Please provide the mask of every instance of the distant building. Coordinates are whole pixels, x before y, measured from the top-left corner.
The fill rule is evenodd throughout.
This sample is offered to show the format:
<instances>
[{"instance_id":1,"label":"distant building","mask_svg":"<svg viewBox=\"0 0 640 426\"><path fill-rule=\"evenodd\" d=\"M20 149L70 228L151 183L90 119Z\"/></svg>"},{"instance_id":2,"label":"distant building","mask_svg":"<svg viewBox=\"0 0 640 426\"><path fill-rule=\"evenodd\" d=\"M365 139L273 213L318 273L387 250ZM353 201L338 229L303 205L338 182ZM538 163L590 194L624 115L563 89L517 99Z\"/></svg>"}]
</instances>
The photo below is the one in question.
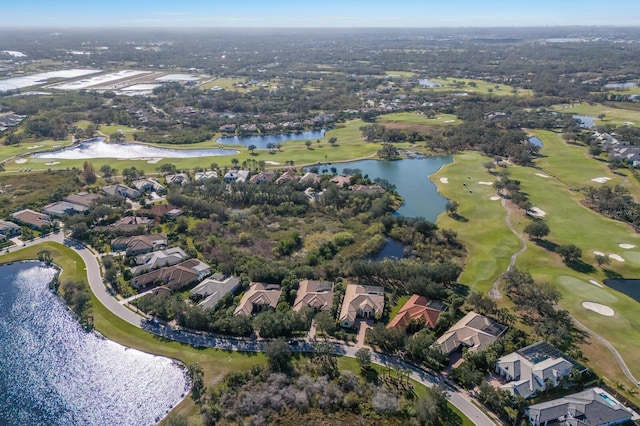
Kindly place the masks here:
<instances>
[{"instance_id":1,"label":"distant building","mask_svg":"<svg viewBox=\"0 0 640 426\"><path fill-rule=\"evenodd\" d=\"M346 186L348 187L351 183L351 176L334 176L330 181L330 182L335 184L339 187L341 188Z\"/></svg>"},{"instance_id":2,"label":"distant building","mask_svg":"<svg viewBox=\"0 0 640 426\"><path fill-rule=\"evenodd\" d=\"M21 227L18 225L12 222L0 220L0 235L4 236L7 239L17 236L21 235Z\"/></svg>"},{"instance_id":3,"label":"distant building","mask_svg":"<svg viewBox=\"0 0 640 426\"><path fill-rule=\"evenodd\" d=\"M121 184L115 184L103 188L102 190L105 195L109 195L113 196L116 195L121 196L125 198L132 199L138 199L141 195L140 191Z\"/></svg>"},{"instance_id":4,"label":"distant building","mask_svg":"<svg viewBox=\"0 0 640 426\"><path fill-rule=\"evenodd\" d=\"M83 192L80 192L66 196L63 200L67 202L88 207L92 207L95 205L96 201L103 197L102 195L93 193Z\"/></svg>"},{"instance_id":5,"label":"distant building","mask_svg":"<svg viewBox=\"0 0 640 426\"><path fill-rule=\"evenodd\" d=\"M546 342L539 342L499 358L496 365L496 372L507 379L509 383L502 385L501 389L506 390L513 394L526 398L534 397L536 392L546 390L548 384L554 387L558 386L561 378L568 376L575 367L583 373L587 369Z\"/></svg>"},{"instance_id":6,"label":"distant building","mask_svg":"<svg viewBox=\"0 0 640 426\"><path fill-rule=\"evenodd\" d=\"M532 405L526 410L526 414L531 424L535 426L611 426L629 422L638 415L624 406L608 393L600 388L591 388L584 391L543 403Z\"/></svg>"},{"instance_id":7,"label":"distant building","mask_svg":"<svg viewBox=\"0 0 640 426\"><path fill-rule=\"evenodd\" d=\"M165 176L166 183L169 184L185 185L190 182L189 176L185 173L180 173L178 174L169 174Z\"/></svg>"},{"instance_id":8,"label":"distant building","mask_svg":"<svg viewBox=\"0 0 640 426\"><path fill-rule=\"evenodd\" d=\"M276 184L279 185L289 182L295 181L299 180L296 174L293 170L287 170L278 177L275 181Z\"/></svg>"},{"instance_id":9,"label":"distant building","mask_svg":"<svg viewBox=\"0 0 640 426\"><path fill-rule=\"evenodd\" d=\"M203 183L207 181L208 180L216 180L218 179L218 175L217 171L211 170L212 171L196 172L194 175L194 182L199 183Z\"/></svg>"},{"instance_id":10,"label":"distant building","mask_svg":"<svg viewBox=\"0 0 640 426\"><path fill-rule=\"evenodd\" d=\"M442 352L446 355L450 354L463 346L468 348L469 351L480 351L495 341L506 332L507 327L474 312L470 312L454 325L435 342L440 346Z\"/></svg>"},{"instance_id":11,"label":"distant building","mask_svg":"<svg viewBox=\"0 0 640 426\"><path fill-rule=\"evenodd\" d=\"M133 278L130 283L135 289L142 290L154 286L162 286L173 292L199 281L205 278L211 271L210 266L197 259L190 259L175 265L161 268Z\"/></svg>"},{"instance_id":12,"label":"distant building","mask_svg":"<svg viewBox=\"0 0 640 426\"><path fill-rule=\"evenodd\" d=\"M250 171L246 170L242 170L234 169L228 171L224 176L225 183L241 182L245 182L249 179Z\"/></svg>"},{"instance_id":13,"label":"distant building","mask_svg":"<svg viewBox=\"0 0 640 426\"><path fill-rule=\"evenodd\" d=\"M111 243L113 251L125 251L128 256L137 255L147 253L167 247L167 238L166 234L150 234L148 235L144 235L121 238L114 239Z\"/></svg>"},{"instance_id":14,"label":"distant building","mask_svg":"<svg viewBox=\"0 0 640 426\"><path fill-rule=\"evenodd\" d=\"M17 222L25 225L39 230L48 227L52 225L51 219L48 215L32 210L28 209L24 209L14 213L10 216Z\"/></svg>"},{"instance_id":15,"label":"distant building","mask_svg":"<svg viewBox=\"0 0 640 426\"><path fill-rule=\"evenodd\" d=\"M434 330L436 326L441 313L446 310L446 306L440 302L429 300L426 297L413 294L400 309L396 315L387 326L387 328L394 328L405 329L410 325L412 321L424 321L425 325Z\"/></svg>"},{"instance_id":16,"label":"distant building","mask_svg":"<svg viewBox=\"0 0 640 426\"><path fill-rule=\"evenodd\" d=\"M273 181L275 177L275 173L273 172L263 171L251 177L250 181L248 182L252 183L257 184L265 182L269 182Z\"/></svg>"},{"instance_id":17,"label":"distant building","mask_svg":"<svg viewBox=\"0 0 640 426\"><path fill-rule=\"evenodd\" d=\"M166 190L165 187L155 180L148 178L143 179L139 179L131 183L138 191L143 192L163 192Z\"/></svg>"},{"instance_id":18,"label":"distant building","mask_svg":"<svg viewBox=\"0 0 640 426\"><path fill-rule=\"evenodd\" d=\"M293 306L293 311L299 311L305 307L310 307L318 311L326 311L331 309L333 298L333 283L325 281L308 280L300 281L296 299Z\"/></svg>"},{"instance_id":19,"label":"distant building","mask_svg":"<svg viewBox=\"0 0 640 426\"><path fill-rule=\"evenodd\" d=\"M234 315L251 315L269 308L275 309L281 296L282 292L279 285L275 284L266 284L258 282L253 282L244 294L238 306L234 311Z\"/></svg>"},{"instance_id":20,"label":"distant building","mask_svg":"<svg viewBox=\"0 0 640 426\"><path fill-rule=\"evenodd\" d=\"M135 260L138 266L132 267L131 271L133 275L137 275L146 272L162 267L175 265L183 261L189 257L180 247L174 247L163 250L159 250L144 254L138 255Z\"/></svg>"},{"instance_id":21,"label":"distant building","mask_svg":"<svg viewBox=\"0 0 640 426\"><path fill-rule=\"evenodd\" d=\"M63 216L70 215L87 212L90 209L86 206L65 201L59 201L47 205L42 208L43 212L51 216Z\"/></svg>"},{"instance_id":22,"label":"distant building","mask_svg":"<svg viewBox=\"0 0 640 426\"><path fill-rule=\"evenodd\" d=\"M234 293L239 288L241 283L239 278L234 276L226 277L221 274L215 274L210 277L205 279L190 291L190 297L200 299L199 306L206 309L210 309L215 308L223 297L230 293Z\"/></svg>"},{"instance_id":23,"label":"distant building","mask_svg":"<svg viewBox=\"0 0 640 426\"><path fill-rule=\"evenodd\" d=\"M380 286L367 286L363 285L349 284L346 288L344 299L339 318L340 324L344 327L352 327L355 323L356 318L374 318L379 315L382 315L384 308L384 288Z\"/></svg>"}]
</instances>

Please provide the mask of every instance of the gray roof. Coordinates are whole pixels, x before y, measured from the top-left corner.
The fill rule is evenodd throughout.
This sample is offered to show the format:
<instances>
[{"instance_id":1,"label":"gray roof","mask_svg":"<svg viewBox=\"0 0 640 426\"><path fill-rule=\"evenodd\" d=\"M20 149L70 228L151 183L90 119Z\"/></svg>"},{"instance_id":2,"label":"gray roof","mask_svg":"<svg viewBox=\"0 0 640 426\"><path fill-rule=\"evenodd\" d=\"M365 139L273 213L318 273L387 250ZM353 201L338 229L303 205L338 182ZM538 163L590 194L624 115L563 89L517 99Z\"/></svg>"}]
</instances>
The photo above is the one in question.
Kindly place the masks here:
<instances>
[{"instance_id":1,"label":"gray roof","mask_svg":"<svg viewBox=\"0 0 640 426\"><path fill-rule=\"evenodd\" d=\"M43 207L42 210L46 213L53 216L60 216L72 214L77 213L83 213L89 210L89 208L83 205L65 201L61 201L52 203Z\"/></svg>"},{"instance_id":2,"label":"gray roof","mask_svg":"<svg viewBox=\"0 0 640 426\"><path fill-rule=\"evenodd\" d=\"M213 276L206 279L201 282L189 292L191 296L198 296L204 298L199 304L202 308L215 308L221 299L227 294L236 290L240 284L240 280L238 277L232 276L226 278L220 274L214 274Z\"/></svg>"}]
</instances>

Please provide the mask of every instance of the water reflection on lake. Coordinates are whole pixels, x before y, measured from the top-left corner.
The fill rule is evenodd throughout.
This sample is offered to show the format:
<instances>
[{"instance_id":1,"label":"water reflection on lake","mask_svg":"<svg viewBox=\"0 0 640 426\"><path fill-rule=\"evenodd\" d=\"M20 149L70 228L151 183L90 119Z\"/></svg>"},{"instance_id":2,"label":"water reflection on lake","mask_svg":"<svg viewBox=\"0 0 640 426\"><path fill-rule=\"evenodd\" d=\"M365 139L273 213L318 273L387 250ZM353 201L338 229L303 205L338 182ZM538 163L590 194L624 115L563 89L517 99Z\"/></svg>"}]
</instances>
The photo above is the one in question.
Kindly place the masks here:
<instances>
[{"instance_id":1,"label":"water reflection on lake","mask_svg":"<svg viewBox=\"0 0 640 426\"><path fill-rule=\"evenodd\" d=\"M243 146L247 147L251 145L255 145L257 149L268 149L268 144L276 144L294 140L310 140L314 142L318 139L323 139L325 134L325 130L313 130L294 133L290 133L256 136L229 136L220 138L216 141L221 144L243 145Z\"/></svg>"},{"instance_id":2,"label":"water reflection on lake","mask_svg":"<svg viewBox=\"0 0 640 426\"><path fill-rule=\"evenodd\" d=\"M608 279L604 280L604 284L609 287L626 295L632 298L638 302L640 302L640 279Z\"/></svg>"},{"instance_id":3,"label":"water reflection on lake","mask_svg":"<svg viewBox=\"0 0 640 426\"><path fill-rule=\"evenodd\" d=\"M580 127L587 128L594 128L596 127L595 120L597 120L597 117L580 115L573 115L572 117L580 122Z\"/></svg>"},{"instance_id":4,"label":"water reflection on lake","mask_svg":"<svg viewBox=\"0 0 640 426\"><path fill-rule=\"evenodd\" d=\"M530 144L539 148L541 148L543 147L543 143L539 138L535 137L530 137L528 140Z\"/></svg>"}]
</instances>

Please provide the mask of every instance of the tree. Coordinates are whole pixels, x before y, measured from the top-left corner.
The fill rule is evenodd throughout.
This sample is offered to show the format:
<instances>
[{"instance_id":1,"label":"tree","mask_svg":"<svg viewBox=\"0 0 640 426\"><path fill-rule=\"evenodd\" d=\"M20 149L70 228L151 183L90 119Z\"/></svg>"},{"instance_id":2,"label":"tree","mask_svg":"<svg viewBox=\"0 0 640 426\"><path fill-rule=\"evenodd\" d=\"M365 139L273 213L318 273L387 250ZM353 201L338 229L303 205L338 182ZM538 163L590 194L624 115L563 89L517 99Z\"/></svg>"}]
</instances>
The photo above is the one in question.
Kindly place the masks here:
<instances>
[{"instance_id":1,"label":"tree","mask_svg":"<svg viewBox=\"0 0 640 426\"><path fill-rule=\"evenodd\" d=\"M524 232L529 235L530 238L535 239L540 239L549 235L550 231L549 227L543 220L537 220L530 223L524 228Z\"/></svg>"},{"instance_id":2,"label":"tree","mask_svg":"<svg viewBox=\"0 0 640 426\"><path fill-rule=\"evenodd\" d=\"M192 399L197 403L200 403L202 396L206 393L206 388L204 384L204 372L201 366L197 363L192 363L187 365L187 375L191 382L192 387L191 394Z\"/></svg>"},{"instance_id":3,"label":"tree","mask_svg":"<svg viewBox=\"0 0 640 426\"><path fill-rule=\"evenodd\" d=\"M360 348L355 354L355 356L359 364L362 371L366 371L370 368L371 358L371 352L370 350L365 348Z\"/></svg>"},{"instance_id":4,"label":"tree","mask_svg":"<svg viewBox=\"0 0 640 426\"><path fill-rule=\"evenodd\" d=\"M117 175L117 170L106 163L105 165L101 166L100 171L102 175L107 181L111 181L111 178Z\"/></svg>"},{"instance_id":5,"label":"tree","mask_svg":"<svg viewBox=\"0 0 640 426\"><path fill-rule=\"evenodd\" d=\"M4 145L16 145L20 143L22 139L21 136L18 135L14 133L9 133L11 134L7 135L4 141Z\"/></svg>"},{"instance_id":6,"label":"tree","mask_svg":"<svg viewBox=\"0 0 640 426\"><path fill-rule=\"evenodd\" d=\"M312 142L310 141L312 140L307 140L306 139L305 144L307 148L307 149L311 149Z\"/></svg>"},{"instance_id":7,"label":"tree","mask_svg":"<svg viewBox=\"0 0 640 426\"><path fill-rule=\"evenodd\" d=\"M316 326L318 331L328 334L332 334L336 328L336 320L332 317L331 313L327 311L322 312L318 313L315 317Z\"/></svg>"},{"instance_id":8,"label":"tree","mask_svg":"<svg viewBox=\"0 0 640 426\"><path fill-rule=\"evenodd\" d=\"M605 255L598 254L596 255L595 256L595 260L599 267L610 264L610 259Z\"/></svg>"},{"instance_id":9,"label":"tree","mask_svg":"<svg viewBox=\"0 0 640 426\"><path fill-rule=\"evenodd\" d=\"M560 245L556 247L556 251L562 258L565 263L571 263L576 261L582 257L582 250L578 247L573 244L566 245Z\"/></svg>"},{"instance_id":10,"label":"tree","mask_svg":"<svg viewBox=\"0 0 640 426\"><path fill-rule=\"evenodd\" d=\"M158 168L159 172L167 174L175 174L177 169L175 165L171 163L164 163Z\"/></svg>"},{"instance_id":11,"label":"tree","mask_svg":"<svg viewBox=\"0 0 640 426\"><path fill-rule=\"evenodd\" d=\"M83 177L86 183L89 184L93 184L97 181L97 177L93 166L90 162L86 161L85 160L83 167Z\"/></svg>"},{"instance_id":12,"label":"tree","mask_svg":"<svg viewBox=\"0 0 640 426\"><path fill-rule=\"evenodd\" d=\"M589 149L589 154L594 158L599 156L602 152L602 150L600 146L596 144L592 145L591 145Z\"/></svg>"},{"instance_id":13,"label":"tree","mask_svg":"<svg viewBox=\"0 0 640 426\"><path fill-rule=\"evenodd\" d=\"M387 143L384 143L382 149L378 150L377 155L381 158L388 160L393 160L398 159L400 155L399 154L398 150L392 145Z\"/></svg>"},{"instance_id":14,"label":"tree","mask_svg":"<svg viewBox=\"0 0 640 426\"><path fill-rule=\"evenodd\" d=\"M239 159L238 159L234 157L234 158L231 159L231 164L232 162L233 166L237 168L239 163Z\"/></svg>"},{"instance_id":15,"label":"tree","mask_svg":"<svg viewBox=\"0 0 640 426\"><path fill-rule=\"evenodd\" d=\"M257 148L257 146L253 144L252 144L247 147L251 154L254 154L254 152Z\"/></svg>"},{"instance_id":16,"label":"tree","mask_svg":"<svg viewBox=\"0 0 640 426\"><path fill-rule=\"evenodd\" d=\"M454 217L456 216L458 207L459 207L459 203L458 202L454 200L449 200L446 204L445 208L449 216Z\"/></svg>"},{"instance_id":17,"label":"tree","mask_svg":"<svg viewBox=\"0 0 640 426\"><path fill-rule=\"evenodd\" d=\"M331 137L330 139L329 137L328 143L333 147L337 144L338 140L338 138L336 137Z\"/></svg>"},{"instance_id":18,"label":"tree","mask_svg":"<svg viewBox=\"0 0 640 426\"><path fill-rule=\"evenodd\" d=\"M281 339L274 340L267 343L264 348L264 352L268 360L270 368L275 371L284 372L290 370L291 351L284 339L280 338Z\"/></svg>"}]
</instances>

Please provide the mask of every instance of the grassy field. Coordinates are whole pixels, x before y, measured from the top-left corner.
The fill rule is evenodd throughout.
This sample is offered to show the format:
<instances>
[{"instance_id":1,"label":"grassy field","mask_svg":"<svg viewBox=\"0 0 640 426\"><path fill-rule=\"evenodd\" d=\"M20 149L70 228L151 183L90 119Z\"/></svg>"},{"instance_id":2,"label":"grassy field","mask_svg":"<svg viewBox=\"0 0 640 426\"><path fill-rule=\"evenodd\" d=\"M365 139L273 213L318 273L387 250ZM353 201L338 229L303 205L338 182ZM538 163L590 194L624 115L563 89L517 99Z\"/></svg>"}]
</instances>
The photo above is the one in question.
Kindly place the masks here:
<instances>
[{"instance_id":1,"label":"grassy field","mask_svg":"<svg viewBox=\"0 0 640 426\"><path fill-rule=\"evenodd\" d=\"M0 138L0 162L8 161L4 166L8 169L13 168L19 169L32 166L22 163L19 159L17 164L14 160L9 160L16 156L28 154L33 152L56 148L60 148L71 145L72 141L70 136L67 140L50 140L52 139L38 141L32 140L26 140L17 145L4 146L4 138Z\"/></svg>"},{"instance_id":2,"label":"grassy field","mask_svg":"<svg viewBox=\"0 0 640 426\"><path fill-rule=\"evenodd\" d=\"M302 140L284 142L282 150L271 153L266 150L256 150L253 155L242 145L220 145L213 139L201 143L188 145L154 145L162 148L177 149L226 148L241 151L236 155L175 159L168 158L155 162L148 159L134 160L104 159L92 159L91 162L97 171L102 165L107 164L117 169L121 172L124 168L133 167L144 170L148 174L156 173L158 168L164 163L172 163L179 169L192 169L196 167L208 168L214 162L223 167L232 165L231 159L236 158L241 162L249 160L278 162L269 166L274 168L283 167L286 161L293 161L296 166L329 162L338 162L371 157L381 148L379 143L368 143L362 139L359 129L364 123L359 120L354 120L341 127L326 132L325 137L318 145L315 140L309 150ZM16 171L23 168L31 168L35 170L45 170L49 168L67 168L74 167L81 168L85 160L57 160L28 158L25 163L19 164L8 162L5 166L6 171ZM332 148L326 141L334 136L338 138L338 143ZM102 127L101 132L107 134L106 129ZM58 164L46 164L54 162Z\"/></svg>"},{"instance_id":3,"label":"grassy field","mask_svg":"<svg viewBox=\"0 0 640 426\"><path fill-rule=\"evenodd\" d=\"M462 121L457 118L454 114L440 114L436 116L436 118L431 119L422 114L415 112L405 112L401 113L396 113L386 114L378 117L377 121L381 123L394 123L413 124L433 126L442 126L460 124Z\"/></svg>"},{"instance_id":4,"label":"grassy field","mask_svg":"<svg viewBox=\"0 0 640 426\"><path fill-rule=\"evenodd\" d=\"M429 91L442 92L455 90L484 95L491 94L497 96L533 96L533 92L529 89L521 89L502 84L498 84L475 79L451 78L439 79L441 78L431 78L428 80L441 84L441 87L431 88L418 88L414 90L425 91Z\"/></svg>"},{"instance_id":5,"label":"grassy field","mask_svg":"<svg viewBox=\"0 0 640 426\"><path fill-rule=\"evenodd\" d=\"M481 165L488 159L475 152L465 152L454 157L454 162L444 167L431 177L438 187L439 192L444 196L459 203L458 213L463 219L457 220L443 213L438 217L437 224L443 228L454 229L458 234L458 238L467 248L467 262L459 281L478 291L486 293L491 287L493 283L507 268L511 254L519 248L519 241L509 230L505 222L505 211L498 200L491 200L491 196L496 196L496 190L491 186L478 184L478 182L489 182L496 179ZM440 180L448 179L448 183L444 183Z\"/></svg>"},{"instance_id":6,"label":"grassy field","mask_svg":"<svg viewBox=\"0 0 640 426\"><path fill-rule=\"evenodd\" d=\"M385 74L389 76L396 76L408 78L415 77L417 76L417 74L413 72L405 71L385 71Z\"/></svg>"},{"instance_id":7,"label":"grassy field","mask_svg":"<svg viewBox=\"0 0 640 426\"><path fill-rule=\"evenodd\" d=\"M640 111L610 107L600 104L594 104L592 105L584 103L582 104L567 105L567 104L553 106L553 109L562 113L582 115L597 117L604 113L603 119L596 119L595 122L598 125L610 124L617 125L625 125L640 126Z\"/></svg>"},{"instance_id":8,"label":"grassy field","mask_svg":"<svg viewBox=\"0 0 640 426\"><path fill-rule=\"evenodd\" d=\"M203 84L197 87L203 90L208 90L216 86L226 90L233 91L246 92L246 88L238 87L237 84L242 83L248 80L244 78L228 77L218 77L214 79Z\"/></svg>"}]
</instances>

